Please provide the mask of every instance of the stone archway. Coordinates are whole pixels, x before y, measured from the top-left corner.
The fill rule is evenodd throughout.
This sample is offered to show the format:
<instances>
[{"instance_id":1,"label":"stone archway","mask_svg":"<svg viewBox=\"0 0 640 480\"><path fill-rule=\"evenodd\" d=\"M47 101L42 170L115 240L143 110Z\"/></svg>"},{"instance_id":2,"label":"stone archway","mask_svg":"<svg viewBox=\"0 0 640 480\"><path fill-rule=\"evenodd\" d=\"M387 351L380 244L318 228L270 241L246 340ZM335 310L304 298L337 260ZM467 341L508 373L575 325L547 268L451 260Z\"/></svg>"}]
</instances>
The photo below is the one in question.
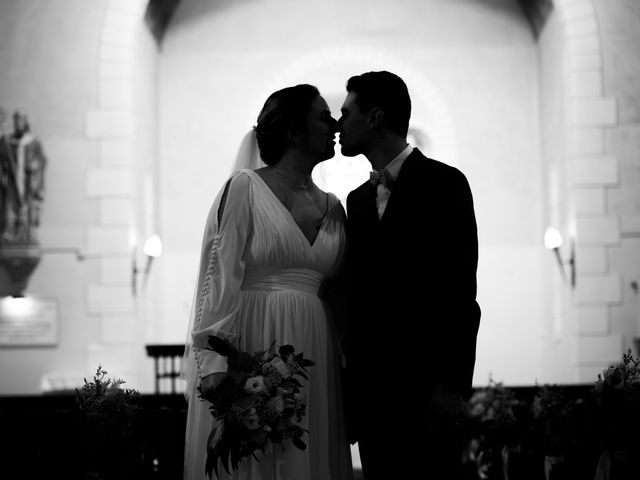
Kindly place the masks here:
<instances>
[{"instance_id":1,"label":"stone archway","mask_svg":"<svg viewBox=\"0 0 640 480\"><path fill-rule=\"evenodd\" d=\"M98 281L87 286L87 312L98 320L101 332L97 344L89 349L89 364L108 362L113 370L123 372L129 383L144 391L151 389L150 363L146 365L144 352L145 328L141 312L143 306L136 296L136 277L137 237L146 234L146 225L139 225L140 209L147 209L148 187L139 153L140 147L136 125L148 119L140 117L140 108L136 105L141 64L139 57L156 54L141 38L151 37L150 32L140 33L145 27L143 19L148 0L107 0L98 44L97 61L97 105L85 111L85 135L97 144L99 165L87 172L86 185L87 195L98 202L99 208L98 224L86 227L86 251L98 261Z\"/></svg>"},{"instance_id":2,"label":"stone archway","mask_svg":"<svg viewBox=\"0 0 640 480\"><path fill-rule=\"evenodd\" d=\"M554 0L564 30L565 86L566 150L565 154L566 188L566 209L562 214L566 219L565 231L576 241L576 287L566 298L565 319L576 323L576 345L577 381L592 381L605 365L620 358L624 340L618 335L613 335L610 326L611 318L609 306L621 300L621 274L611 270L608 259L611 249L619 248L621 229L619 216L607 208L606 195L607 188L617 188L619 181L619 167L617 158L609 152L605 139L605 130L617 124L618 110L617 99L605 95L604 84L603 45L595 6L593 0Z\"/></svg>"},{"instance_id":3,"label":"stone archway","mask_svg":"<svg viewBox=\"0 0 640 480\"><path fill-rule=\"evenodd\" d=\"M604 191L617 183L619 174L618 159L608 153L604 138L604 131L617 123L617 100L605 96L603 86L604 74L602 44L596 12L593 0L553 0L564 31L564 48L565 117L567 189L561 192L567 199L568 211L560 215L567 218L565 228L573 233L577 239L578 279L575 291L571 293L569 315L577 315L578 324L596 325L598 337L578 334L578 361L590 362L591 341L618 343L620 339L607 335L610 321L609 305L620 298L620 275L610 271L606 258L620 237L620 218L607 210ZM87 186L89 193L100 200L101 210L118 218L108 224L89 228L89 249L99 253L107 251L98 238L116 238L118 245L128 245L133 225L130 219L134 217L133 164L135 111L132 105L136 31L141 23L148 0L108 0L99 44L97 87L99 102L96 108L86 112L86 134L100 144L100 167L88 173ZM429 118L416 118L417 123L427 125L432 135L436 156L450 163L456 164L455 137L450 115L438 92L408 66L383 52L347 45L311 52L293 64L267 85L255 104L259 104L274 89L305 77L306 73L325 66L358 59L392 66L411 83L422 86L416 95L433 115ZM89 297L90 311L100 314L106 301L123 306L118 315L134 316L136 308L128 288L108 285L91 285ZM119 261L119 265L128 266L129 248L123 247L117 253L118 258L113 259L113 251L101 264L101 268L109 269ZM591 378L586 369L584 375Z\"/></svg>"}]
</instances>

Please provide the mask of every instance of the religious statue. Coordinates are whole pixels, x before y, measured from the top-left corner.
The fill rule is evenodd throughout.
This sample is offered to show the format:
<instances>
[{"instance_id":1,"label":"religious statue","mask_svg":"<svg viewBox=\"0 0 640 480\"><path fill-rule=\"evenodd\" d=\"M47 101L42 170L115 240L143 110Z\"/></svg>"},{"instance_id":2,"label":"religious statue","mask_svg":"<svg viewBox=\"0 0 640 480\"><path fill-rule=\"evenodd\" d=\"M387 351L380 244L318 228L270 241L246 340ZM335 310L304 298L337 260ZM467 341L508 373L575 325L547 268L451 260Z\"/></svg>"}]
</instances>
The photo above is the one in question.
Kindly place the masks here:
<instances>
[{"instance_id":1,"label":"religious statue","mask_svg":"<svg viewBox=\"0 0 640 480\"><path fill-rule=\"evenodd\" d=\"M0 239L2 234L5 230L7 219L6 211L8 203L13 203L13 199L17 199L17 189L15 183L15 163L11 143L10 136L6 129L6 113L0 106Z\"/></svg>"},{"instance_id":2,"label":"religious statue","mask_svg":"<svg viewBox=\"0 0 640 480\"><path fill-rule=\"evenodd\" d=\"M0 143L0 243L37 243L36 230L40 223L40 213L43 200L44 186L44 172L46 164L46 159L39 141L31 132L27 116L23 111L16 111L13 115L13 133L9 135L5 133L3 127ZM0 113L0 124L4 114Z\"/></svg>"},{"instance_id":3,"label":"religious statue","mask_svg":"<svg viewBox=\"0 0 640 480\"><path fill-rule=\"evenodd\" d=\"M44 174L47 161L40 143L31 132L28 119L23 111L15 111L13 115L13 133L6 132L6 113L0 106L0 263L9 276L8 285L5 276L0 275L0 294L21 295L31 274L39 263L41 253L37 236L44 193Z\"/></svg>"}]
</instances>

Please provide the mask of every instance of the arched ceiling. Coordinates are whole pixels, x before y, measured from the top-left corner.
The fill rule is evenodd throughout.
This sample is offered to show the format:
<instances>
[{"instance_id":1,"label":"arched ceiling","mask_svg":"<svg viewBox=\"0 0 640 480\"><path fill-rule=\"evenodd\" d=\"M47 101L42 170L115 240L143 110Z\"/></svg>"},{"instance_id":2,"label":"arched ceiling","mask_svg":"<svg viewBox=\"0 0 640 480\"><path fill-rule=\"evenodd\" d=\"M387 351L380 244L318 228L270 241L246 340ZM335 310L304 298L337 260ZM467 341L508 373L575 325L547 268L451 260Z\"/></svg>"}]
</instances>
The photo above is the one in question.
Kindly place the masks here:
<instances>
[{"instance_id":1,"label":"arched ceiling","mask_svg":"<svg viewBox=\"0 0 640 480\"><path fill-rule=\"evenodd\" d=\"M170 23L172 17L178 6L182 0L149 0L145 14L145 20L155 38L159 45L161 45L164 34ZM553 0L513 0L519 4L530 25L536 39L553 7ZM488 6L492 6L493 0L479 0L486 2Z\"/></svg>"},{"instance_id":2,"label":"arched ceiling","mask_svg":"<svg viewBox=\"0 0 640 480\"><path fill-rule=\"evenodd\" d=\"M149 0L145 14L145 20L158 44L162 44L162 39L171 19L181 0Z\"/></svg>"},{"instance_id":3,"label":"arched ceiling","mask_svg":"<svg viewBox=\"0 0 640 480\"><path fill-rule=\"evenodd\" d=\"M537 38L544 25L549 14L553 8L553 0L517 0L530 24L535 37Z\"/></svg>"}]
</instances>

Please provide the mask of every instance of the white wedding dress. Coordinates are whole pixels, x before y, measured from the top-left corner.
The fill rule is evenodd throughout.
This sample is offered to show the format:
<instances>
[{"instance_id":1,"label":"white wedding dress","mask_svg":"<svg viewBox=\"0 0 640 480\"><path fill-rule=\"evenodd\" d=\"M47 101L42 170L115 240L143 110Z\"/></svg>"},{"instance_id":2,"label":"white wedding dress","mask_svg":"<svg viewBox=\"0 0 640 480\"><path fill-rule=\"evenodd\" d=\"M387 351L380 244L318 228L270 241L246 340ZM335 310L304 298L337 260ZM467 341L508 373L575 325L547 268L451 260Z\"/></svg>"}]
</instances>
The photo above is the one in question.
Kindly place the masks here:
<instances>
[{"instance_id":1,"label":"white wedding dress","mask_svg":"<svg viewBox=\"0 0 640 480\"><path fill-rule=\"evenodd\" d=\"M193 344L187 347L184 365L189 404L186 431L185 480L205 480L206 441L213 425L207 403L199 399L196 392L199 371L206 362L219 363L220 357L211 359L212 352L201 349L208 335L215 334L234 340L240 349L251 353L268 348L274 339L280 344L290 344L316 364L309 368L310 382L303 381L307 397L307 414L302 426L310 431L303 438L308 448L303 451L288 443L286 450L275 447L258 462L251 458L242 459L240 469L230 476L222 469L222 478L240 480L347 480L353 478L350 449L345 437L339 377L339 354L336 336L326 304L317 296L323 280L335 274L342 262L346 238L344 209L336 197L330 193L326 213L315 240L311 243L288 211L258 174L252 170L244 169L232 175L219 226L218 215L219 195L210 212L204 236L201 265L190 328Z\"/></svg>"}]
</instances>

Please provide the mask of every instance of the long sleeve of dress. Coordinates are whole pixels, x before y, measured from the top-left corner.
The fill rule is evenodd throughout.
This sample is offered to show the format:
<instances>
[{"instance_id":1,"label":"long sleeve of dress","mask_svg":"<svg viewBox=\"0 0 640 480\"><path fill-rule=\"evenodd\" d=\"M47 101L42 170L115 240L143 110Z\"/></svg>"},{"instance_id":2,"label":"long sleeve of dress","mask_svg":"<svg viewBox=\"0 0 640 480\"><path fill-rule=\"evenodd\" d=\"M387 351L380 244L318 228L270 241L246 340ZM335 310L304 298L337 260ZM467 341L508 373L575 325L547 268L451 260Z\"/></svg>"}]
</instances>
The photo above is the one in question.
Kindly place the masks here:
<instances>
[{"instance_id":1,"label":"long sleeve of dress","mask_svg":"<svg viewBox=\"0 0 640 480\"><path fill-rule=\"evenodd\" d=\"M239 306L240 290L245 270L244 251L252 227L251 216L250 177L244 173L238 171L227 183L216 199L209 213L204 233L194 309L193 326L190 331L194 358L199 379L212 373L227 371L226 359L208 348L207 336L216 335L232 340L236 335L235 319Z\"/></svg>"}]
</instances>

